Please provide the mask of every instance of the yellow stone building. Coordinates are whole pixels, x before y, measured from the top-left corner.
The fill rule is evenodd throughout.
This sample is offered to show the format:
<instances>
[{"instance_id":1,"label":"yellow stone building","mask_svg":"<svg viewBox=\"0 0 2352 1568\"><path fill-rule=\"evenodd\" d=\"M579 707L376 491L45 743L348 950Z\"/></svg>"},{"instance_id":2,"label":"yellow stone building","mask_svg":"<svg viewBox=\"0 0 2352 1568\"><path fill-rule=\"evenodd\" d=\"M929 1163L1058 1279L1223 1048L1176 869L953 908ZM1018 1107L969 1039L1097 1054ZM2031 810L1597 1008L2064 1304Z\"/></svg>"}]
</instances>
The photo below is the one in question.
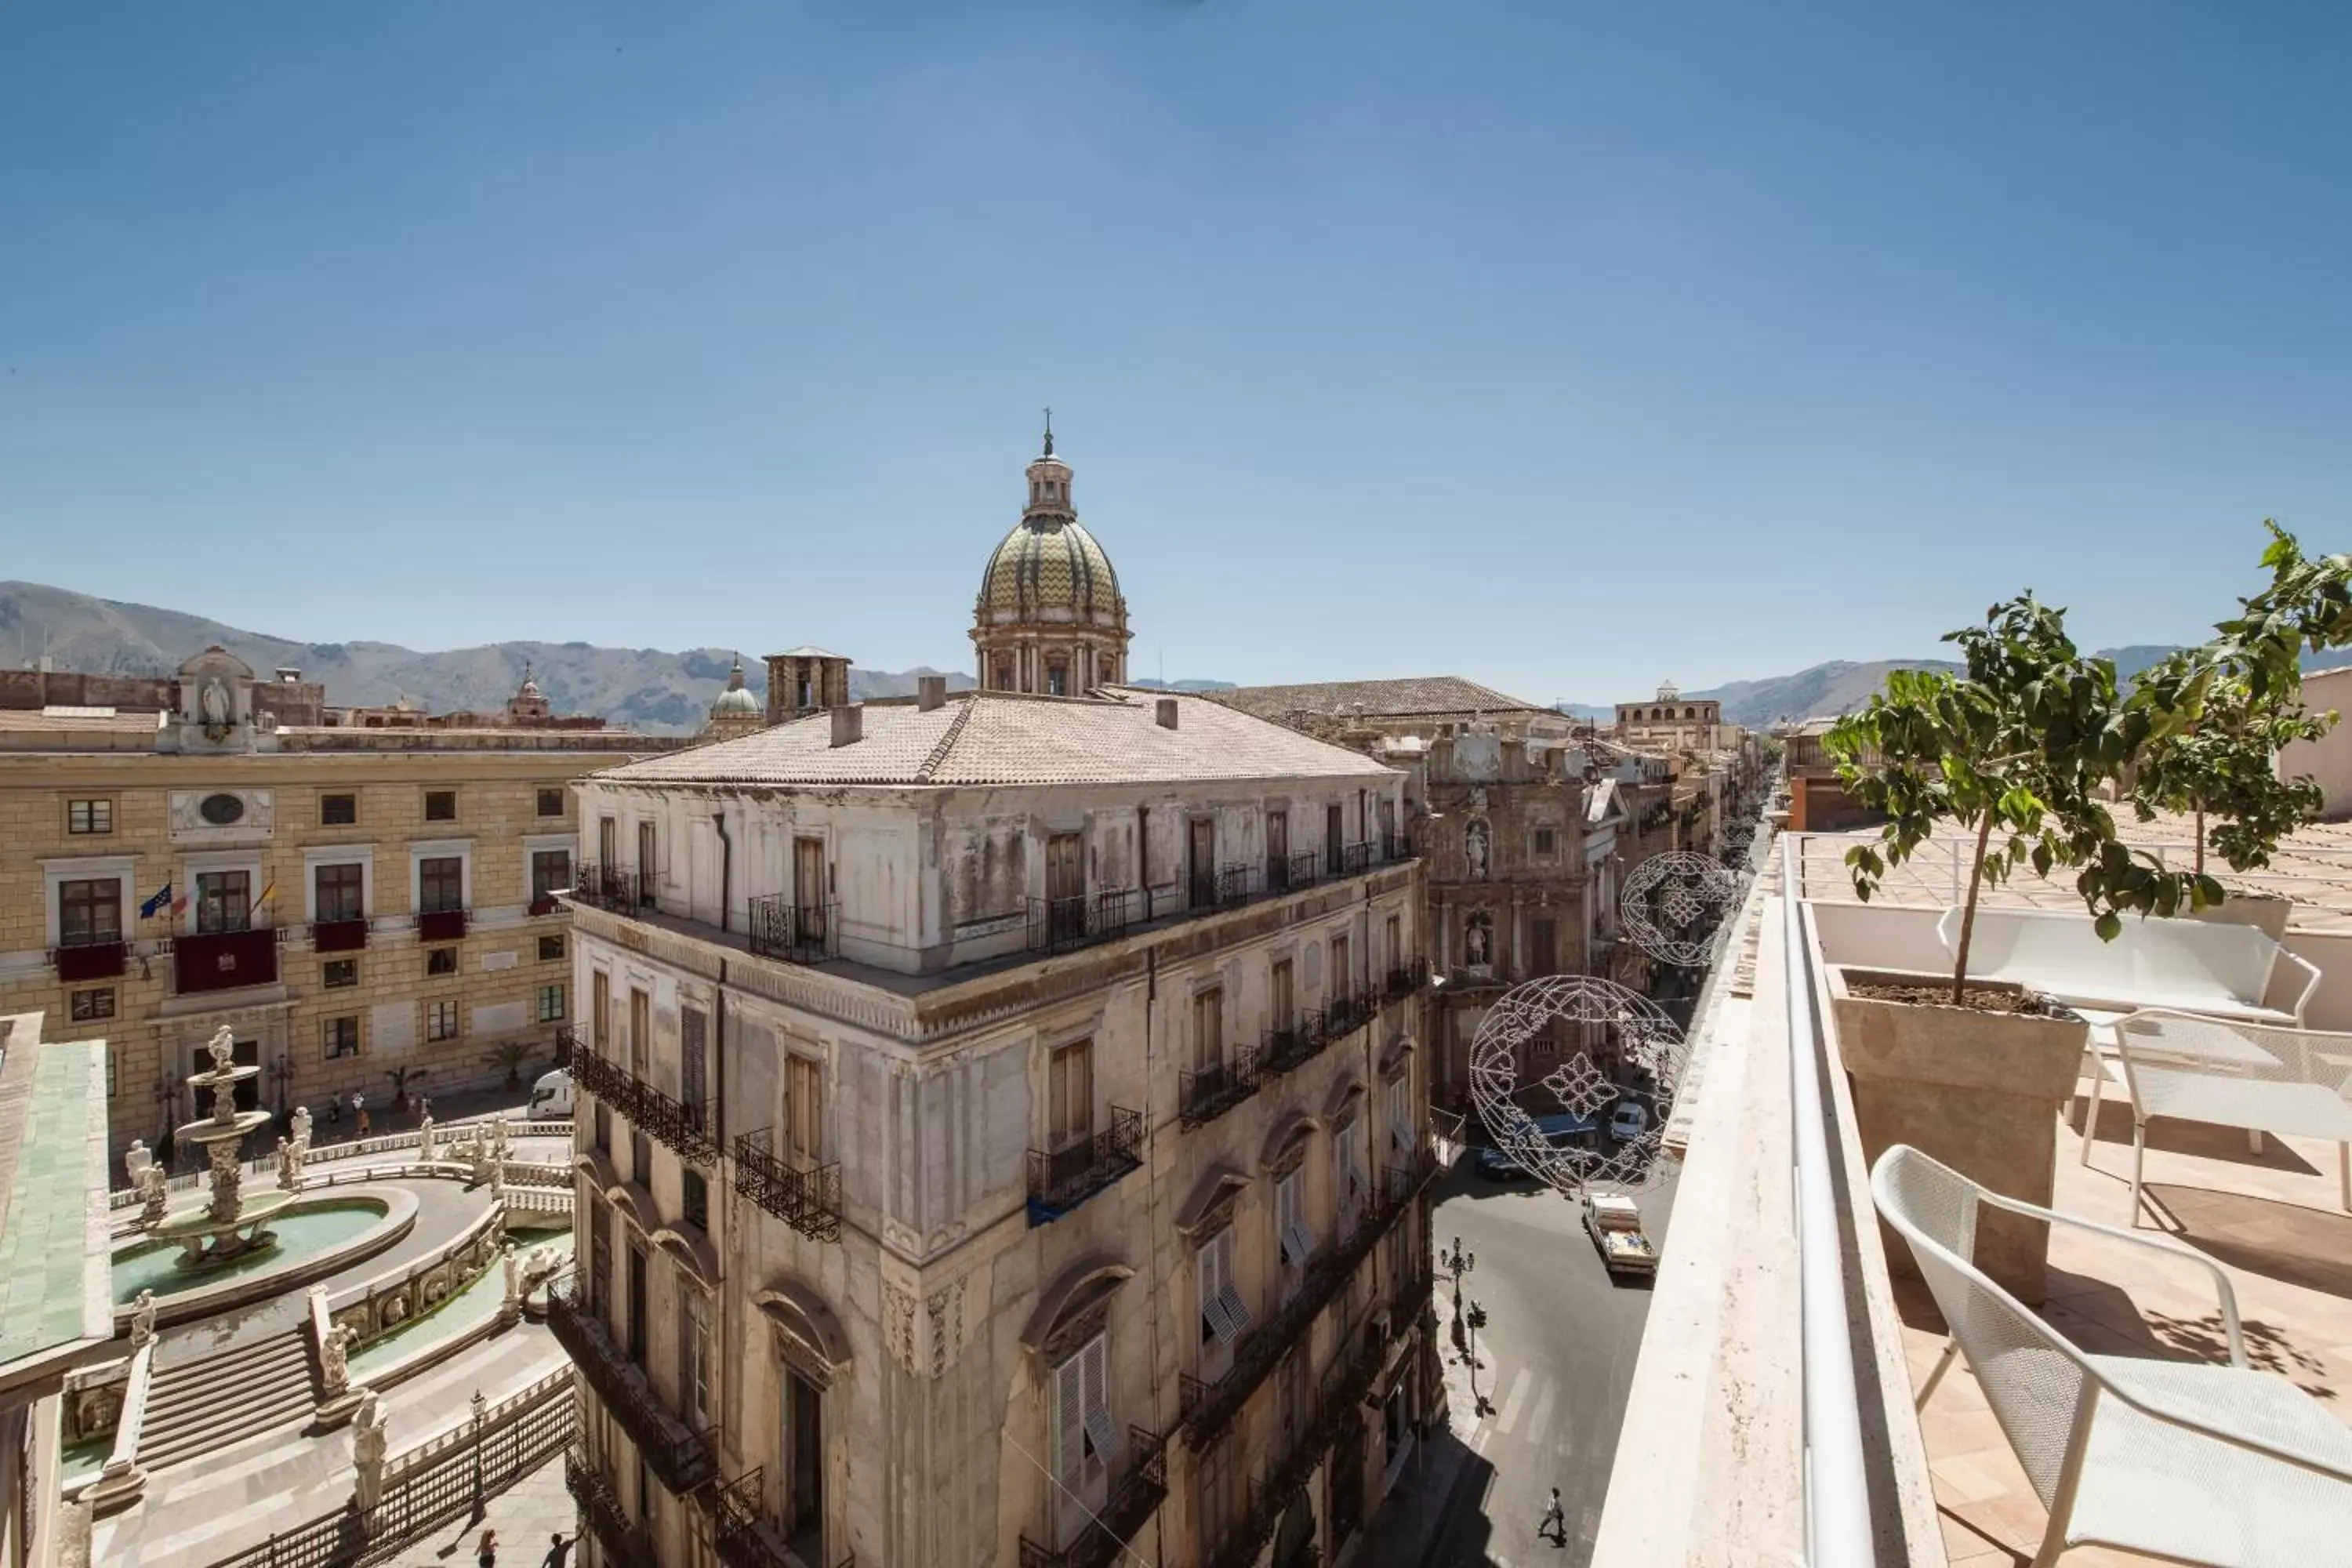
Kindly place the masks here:
<instances>
[{"instance_id":1,"label":"yellow stone building","mask_svg":"<svg viewBox=\"0 0 2352 1568\"><path fill-rule=\"evenodd\" d=\"M552 893L570 885L576 823L571 780L677 743L550 717L530 686L501 714L430 721L280 724L250 668L213 648L181 668L173 711L137 713L83 708L0 710L0 1014L43 1012L50 1038L105 1038L109 1137L114 1154L197 1114L184 1083L201 1044L224 1024L233 1029L238 1060L264 1068L248 1092L273 1111L362 1095L377 1121L399 1093L486 1087L546 1068L572 1014L567 912Z\"/></svg>"}]
</instances>

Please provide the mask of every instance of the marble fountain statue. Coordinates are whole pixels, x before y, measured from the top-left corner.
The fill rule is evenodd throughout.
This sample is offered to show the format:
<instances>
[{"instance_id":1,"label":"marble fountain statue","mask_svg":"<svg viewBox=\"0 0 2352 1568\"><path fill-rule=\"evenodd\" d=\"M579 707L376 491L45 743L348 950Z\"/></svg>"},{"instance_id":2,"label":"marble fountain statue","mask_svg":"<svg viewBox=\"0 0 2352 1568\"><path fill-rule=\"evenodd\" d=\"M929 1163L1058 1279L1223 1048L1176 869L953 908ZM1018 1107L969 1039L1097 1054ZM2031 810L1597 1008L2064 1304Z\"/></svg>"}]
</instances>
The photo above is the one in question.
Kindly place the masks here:
<instances>
[{"instance_id":1,"label":"marble fountain statue","mask_svg":"<svg viewBox=\"0 0 2352 1568\"><path fill-rule=\"evenodd\" d=\"M196 1271L221 1265L275 1244L267 1223L298 1195L292 1191L283 1190L241 1195L243 1147L247 1137L273 1119L266 1110L236 1110L235 1086L259 1074L259 1067L235 1065L232 1032L223 1026L206 1045L213 1065L209 1071L191 1075L185 1081L193 1089L212 1091L212 1115L175 1129L178 1141L205 1147L209 1162L209 1200L203 1208L162 1220L149 1233L158 1240L178 1243L184 1249L177 1267Z\"/></svg>"}]
</instances>

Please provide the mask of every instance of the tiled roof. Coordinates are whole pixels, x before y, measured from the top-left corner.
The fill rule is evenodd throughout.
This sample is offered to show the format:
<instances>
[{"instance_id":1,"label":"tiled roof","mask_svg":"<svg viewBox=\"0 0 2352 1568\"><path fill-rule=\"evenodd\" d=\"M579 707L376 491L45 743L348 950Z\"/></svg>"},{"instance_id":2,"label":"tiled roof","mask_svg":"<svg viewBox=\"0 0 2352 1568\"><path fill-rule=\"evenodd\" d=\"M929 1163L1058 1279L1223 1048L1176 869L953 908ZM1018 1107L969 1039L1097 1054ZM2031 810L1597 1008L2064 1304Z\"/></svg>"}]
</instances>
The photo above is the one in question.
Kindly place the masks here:
<instances>
[{"instance_id":1,"label":"tiled roof","mask_svg":"<svg viewBox=\"0 0 2352 1568\"><path fill-rule=\"evenodd\" d=\"M1299 712L1325 717L1365 716L1372 718L1516 712L1560 717L1552 710L1512 697L1458 676L1438 676L1388 679L1248 687L1202 693L1213 701L1280 723Z\"/></svg>"},{"instance_id":2,"label":"tiled roof","mask_svg":"<svg viewBox=\"0 0 2352 1568\"><path fill-rule=\"evenodd\" d=\"M1179 727L1171 731L1156 723L1156 692L1133 691L1080 700L1056 700L996 692L964 693L929 711L905 704L867 704L862 710L863 739L834 748L830 715L819 713L740 738L625 764L593 776L617 783L849 784L957 785L1150 783L1305 777L1388 778L1391 772L1366 756L1196 699L1178 696Z\"/></svg>"}]
</instances>

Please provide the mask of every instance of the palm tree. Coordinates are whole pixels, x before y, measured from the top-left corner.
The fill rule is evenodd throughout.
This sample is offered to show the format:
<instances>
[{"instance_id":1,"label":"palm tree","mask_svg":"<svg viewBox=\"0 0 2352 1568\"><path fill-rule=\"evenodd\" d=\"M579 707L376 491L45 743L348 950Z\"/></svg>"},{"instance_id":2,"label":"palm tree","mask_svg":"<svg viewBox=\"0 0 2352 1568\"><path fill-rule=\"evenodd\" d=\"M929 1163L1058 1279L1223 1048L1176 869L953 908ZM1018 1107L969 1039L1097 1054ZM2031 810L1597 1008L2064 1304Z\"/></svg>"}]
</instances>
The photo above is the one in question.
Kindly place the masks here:
<instances>
[{"instance_id":1,"label":"palm tree","mask_svg":"<svg viewBox=\"0 0 2352 1568\"><path fill-rule=\"evenodd\" d=\"M484 1054L484 1061L505 1068L504 1087L509 1090L519 1088L521 1081L520 1069L531 1058L531 1044L524 1040L510 1040L498 1045Z\"/></svg>"},{"instance_id":2,"label":"palm tree","mask_svg":"<svg viewBox=\"0 0 2352 1568\"><path fill-rule=\"evenodd\" d=\"M394 1090L394 1110L405 1111L408 1107L409 1085L422 1081L425 1075L425 1069L415 1067L398 1067L387 1070L386 1075L393 1084Z\"/></svg>"}]
</instances>

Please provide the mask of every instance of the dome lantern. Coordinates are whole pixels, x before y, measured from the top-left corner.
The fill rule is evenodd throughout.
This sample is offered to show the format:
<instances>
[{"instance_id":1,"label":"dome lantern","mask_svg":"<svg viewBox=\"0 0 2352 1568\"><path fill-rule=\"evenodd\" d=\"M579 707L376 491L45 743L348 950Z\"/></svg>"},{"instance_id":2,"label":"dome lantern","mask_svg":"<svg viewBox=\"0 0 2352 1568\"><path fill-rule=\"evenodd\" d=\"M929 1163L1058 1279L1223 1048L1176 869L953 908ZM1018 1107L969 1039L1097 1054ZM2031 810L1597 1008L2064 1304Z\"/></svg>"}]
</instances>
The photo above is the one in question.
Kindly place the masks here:
<instances>
[{"instance_id":1,"label":"dome lantern","mask_svg":"<svg viewBox=\"0 0 2352 1568\"><path fill-rule=\"evenodd\" d=\"M1049 409L1043 453L1026 467L1028 493L1022 518L990 556L977 599L972 636L978 655L978 680L984 689L1071 696L1125 679L1129 633L1125 601L1108 555L1078 520L1071 498L1071 468L1055 453Z\"/></svg>"}]
</instances>

